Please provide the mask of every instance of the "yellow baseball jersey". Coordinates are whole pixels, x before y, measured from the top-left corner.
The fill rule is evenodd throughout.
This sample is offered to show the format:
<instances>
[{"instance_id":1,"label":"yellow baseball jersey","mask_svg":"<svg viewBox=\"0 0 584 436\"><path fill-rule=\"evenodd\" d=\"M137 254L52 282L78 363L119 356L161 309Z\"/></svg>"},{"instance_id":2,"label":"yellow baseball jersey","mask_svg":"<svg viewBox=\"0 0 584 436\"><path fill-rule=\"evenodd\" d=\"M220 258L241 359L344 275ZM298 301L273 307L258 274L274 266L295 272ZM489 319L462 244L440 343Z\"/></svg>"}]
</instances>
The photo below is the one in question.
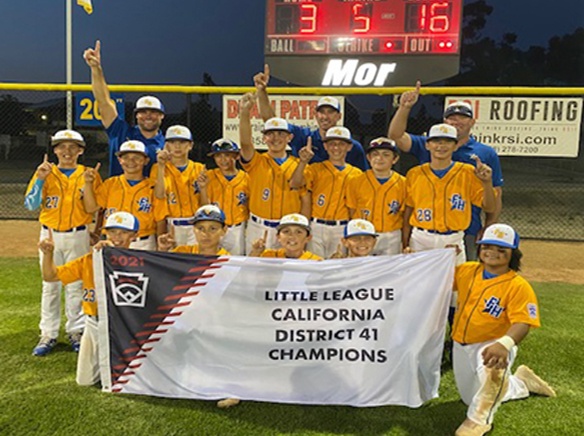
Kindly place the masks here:
<instances>
[{"instance_id":1,"label":"yellow baseball jersey","mask_svg":"<svg viewBox=\"0 0 584 436\"><path fill-rule=\"evenodd\" d=\"M279 249L266 249L259 257L274 258L286 258L285 251L282 247ZM296 259L305 260L317 260L319 261L324 259L319 256L308 251L304 251L302 255Z\"/></svg>"},{"instance_id":2,"label":"yellow baseball jersey","mask_svg":"<svg viewBox=\"0 0 584 436\"><path fill-rule=\"evenodd\" d=\"M289 182L299 162L298 158L290 155L281 166L266 153L263 154L256 152L250 161L242 165L249 175L250 197L249 209L251 213L264 219L279 220L282 216L293 213L299 213L301 208L300 198L307 193L306 187L296 190L289 188Z\"/></svg>"},{"instance_id":3,"label":"yellow baseball jersey","mask_svg":"<svg viewBox=\"0 0 584 436\"><path fill-rule=\"evenodd\" d=\"M200 199L198 187L196 183L198 177L200 173L204 168L203 164L189 160L186 168L182 172L176 167L170 163L166 165L164 181L165 181L165 190L168 207L169 216L175 218L191 218L200 206ZM152 168L150 178L156 180L158 172L158 164L154 164Z\"/></svg>"},{"instance_id":4,"label":"yellow baseball jersey","mask_svg":"<svg viewBox=\"0 0 584 436\"><path fill-rule=\"evenodd\" d=\"M391 232L402 228L403 224L403 212L405 207L406 191L406 181L403 176L394 171L389 180L382 184L377 179L372 170L368 170L357 177L349 180L347 191L347 206L355 211L352 218L361 218L372 222L377 232Z\"/></svg>"},{"instance_id":5,"label":"yellow baseball jersey","mask_svg":"<svg viewBox=\"0 0 584 436\"><path fill-rule=\"evenodd\" d=\"M357 177L362 174L361 170L347 163L342 171L338 169L328 160L309 165L305 173L306 177L306 186L308 190L312 192L312 217L327 220L349 220L349 210L346 203L346 199L347 187L350 180Z\"/></svg>"},{"instance_id":6,"label":"yellow baseball jersey","mask_svg":"<svg viewBox=\"0 0 584 436\"><path fill-rule=\"evenodd\" d=\"M46 177L42 190L42 200L39 218L40 223L48 227L58 231L65 231L77 227L91 223L93 219L93 214L86 213L83 204L83 195L85 184L84 174L86 167L82 165L78 165L74 172L68 177L59 170L55 164L52 169L51 173ZM36 171L27 187L26 196L31 191L38 177ZM98 174L94 183L94 190L98 189L102 182L101 178Z\"/></svg>"},{"instance_id":7,"label":"yellow baseball jersey","mask_svg":"<svg viewBox=\"0 0 584 436\"><path fill-rule=\"evenodd\" d=\"M100 207L105 208L105 219L114 212L123 211L133 214L138 219L140 226L138 237L150 236L156 233L156 223L165 219L168 214L165 200L156 198L154 194L154 187L155 183L154 179L146 178L133 186L130 185L124 175L108 178L97 190L96 195L96 200Z\"/></svg>"},{"instance_id":8,"label":"yellow baseball jersey","mask_svg":"<svg viewBox=\"0 0 584 436\"><path fill-rule=\"evenodd\" d=\"M207 187L207 194L210 202L216 205L225 213L226 223L229 226L236 225L248 220L249 216L249 198L250 194L249 175L243 171L238 171L237 175L231 180L227 180L219 169L214 169L206 172L209 180Z\"/></svg>"},{"instance_id":9,"label":"yellow baseball jersey","mask_svg":"<svg viewBox=\"0 0 584 436\"><path fill-rule=\"evenodd\" d=\"M412 207L413 211L410 220L412 226L424 229L442 232L453 231L464 231L470 226L472 205L482 207L484 192L482 182L475 176L475 168L470 164L455 162L448 172L441 179L432 172L429 163L414 167L406 174L407 186L407 194L406 205Z\"/></svg>"},{"instance_id":10,"label":"yellow baseball jersey","mask_svg":"<svg viewBox=\"0 0 584 436\"><path fill-rule=\"evenodd\" d=\"M452 339L460 343L478 343L500 338L506 334L512 324L524 323L534 327L539 327L540 323L538 303L534 290L528 282L514 271L510 271L502 275L489 279L483 279L484 266L478 262L468 262L456 267L454 289L458 291L458 300L453 329Z\"/></svg>"},{"instance_id":11,"label":"yellow baseball jersey","mask_svg":"<svg viewBox=\"0 0 584 436\"><path fill-rule=\"evenodd\" d=\"M200 250L198 244L194 245L184 245L178 246L171 250L171 252L177 253L196 254L200 254ZM221 256L229 256L230 254L228 251L223 248L221 248L217 251L216 255Z\"/></svg>"},{"instance_id":12,"label":"yellow baseball jersey","mask_svg":"<svg viewBox=\"0 0 584 436\"><path fill-rule=\"evenodd\" d=\"M98 310L94 281L93 268L93 263L92 252L85 255L63 265L57 267L57 275L60 281L65 285L82 279L83 294L82 303L83 312L87 315L97 316Z\"/></svg>"}]
</instances>

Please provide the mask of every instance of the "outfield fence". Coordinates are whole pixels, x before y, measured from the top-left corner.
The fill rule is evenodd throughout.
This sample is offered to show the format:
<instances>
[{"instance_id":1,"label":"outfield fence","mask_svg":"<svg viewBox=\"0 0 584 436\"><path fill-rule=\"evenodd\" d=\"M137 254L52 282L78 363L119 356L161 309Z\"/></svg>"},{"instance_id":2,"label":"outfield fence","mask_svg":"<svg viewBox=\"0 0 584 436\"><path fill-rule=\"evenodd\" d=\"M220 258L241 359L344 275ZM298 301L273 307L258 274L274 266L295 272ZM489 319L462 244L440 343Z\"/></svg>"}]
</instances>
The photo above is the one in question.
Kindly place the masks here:
<instances>
[{"instance_id":1,"label":"outfield fence","mask_svg":"<svg viewBox=\"0 0 584 436\"><path fill-rule=\"evenodd\" d=\"M548 137L545 133L535 136L521 147L513 147L514 152L525 153L520 156L506 156L504 146L493 145L501 152L501 161L504 177L502 220L516 227L524 238L584 241L584 173L583 138L577 135L571 146L577 157L538 157L538 144L546 144ZM38 213L27 211L23 205L24 194L28 181L46 153L50 153L49 137L58 130L66 128L67 113L66 98L67 90L81 96L90 93L90 85L33 84L0 84L0 219L37 219ZM123 94L121 107L127 121L132 122L134 101L144 94L158 95L168 108L162 129L174 124L184 124L192 129L196 144L190 158L214 166L207 156L210 143L222 136L222 95L253 91L252 87L214 87L115 85L110 87L112 94ZM290 88L270 88L270 94L318 94L345 96L345 124L357 140L364 144L376 137L385 135L389 121L394 113L396 99L406 88ZM440 122L446 96L465 96L469 98L480 96L540 98L552 102L568 98L580 100L584 93L584 88L468 87L430 87L422 89L422 94L410 117L408 131L415 134L424 134L435 123ZM88 102L78 110L87 118L94 118L95 126L73 125L75 129L81 132L87 141L87 148L81 160L84 165L94 165L99 161L104 169L108 167L107 136L98 121L96 109ZM409 155L403 155L396 169L403 174L418 162ZM551 120L547 124L550 130L566 129L563 123ZM495 141L499 138L496 133L484 137L485 142ZM576 123L579 131L582 127L583 121L581 113ZM538 110L543 113L543 104Z\"/></svg>"}]
</instances>

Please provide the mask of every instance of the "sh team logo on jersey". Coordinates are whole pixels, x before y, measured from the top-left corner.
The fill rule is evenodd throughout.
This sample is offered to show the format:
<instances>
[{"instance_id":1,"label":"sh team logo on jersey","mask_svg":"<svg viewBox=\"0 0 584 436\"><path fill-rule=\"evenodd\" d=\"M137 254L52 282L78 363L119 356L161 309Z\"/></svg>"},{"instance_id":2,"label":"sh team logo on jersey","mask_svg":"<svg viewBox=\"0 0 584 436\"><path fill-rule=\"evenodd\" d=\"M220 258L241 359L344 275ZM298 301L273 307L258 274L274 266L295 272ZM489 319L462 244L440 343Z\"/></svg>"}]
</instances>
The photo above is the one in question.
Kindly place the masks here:
<instances>
[{"instance_id":1,"label":"sh team logo on jersey","mask_svg":"<svg viewBox=\"0 0 584 436\"><path fill-rule=\"evenodd\" d=\"M149 279L142 273L130 273L114 271L109 277L111 286L114 303L116 306L145 307L146 301L146 296Z\"/></svg>"},{"instance_id":2,"label":"sh team logo on jersey","mask_svg":"<svg viewBox=\"0 0 584 436\"><path fill-rule=\"evenodd\" d=\"M149 213L151 212L152 205L147 197L143 197L138 201L139 207L138 212L142 212Z\"/></svg>"},{"instance_id":3,"label":"sh team logo on jersey","mask_svg":"<svg viewBox=\"0 0 584 436\"><path fill-rule=\"evenodd\" d=\"M397 215L399 212L400 208L400 204L397 200L393 200L389 205L389 213L393 215Z\"/></svg>"},{"instance_id":4,"label":"sh team logo on jersey","mask_svg":"<svg viewBox=\"0 0 584 436\"><path fill-rule=\"evenodd\" d=\"M450 199L451 206L451 210L458 210L462 211L465 209L466 201L462 198L460 194L453 194L451 198Z\"/></svg>"},{"instance_id":5,"label":"sh team logo on jersey","mask_svg":"<svg viewBox=\"0 0 584 436\"><path fill-rule=\"evenodd\" d=\"M247 204L248 202L248 198L244 191L240 191L237 195L238 202L238 206L243 206Z\"/></svg>"},{"instance_id":6,"label":"sh team logo on jersey","mask_svg":"<svg viewBox=\"0 0 584 436\"><path fill-rule=\"evenodd\" d=\"M485 307L482 312L484 313L488 313L490 315L495 318L499 318L502 313L504 312L505 308L501 307L500 304L500 299L495 297L491 297L487 300L485 300Z\"/></svg>"}]
</instances>

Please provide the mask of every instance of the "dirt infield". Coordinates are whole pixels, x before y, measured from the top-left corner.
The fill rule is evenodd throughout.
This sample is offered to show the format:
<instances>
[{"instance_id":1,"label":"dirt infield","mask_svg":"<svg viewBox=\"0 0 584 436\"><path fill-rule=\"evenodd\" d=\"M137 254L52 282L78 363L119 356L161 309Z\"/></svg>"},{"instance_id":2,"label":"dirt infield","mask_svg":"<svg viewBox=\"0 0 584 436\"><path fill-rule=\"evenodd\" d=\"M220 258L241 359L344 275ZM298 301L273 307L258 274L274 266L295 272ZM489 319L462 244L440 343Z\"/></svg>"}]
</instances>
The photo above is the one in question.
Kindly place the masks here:
<instances>
[{"instance_id":1,"label":"dirt infield","mask_svg":"<svg viewBox=\"0 0 584 436\"><path fill-rule=\"evenodd\" d=\"M584 284L584 271L580 255L584 250L584 243L557 242L530 240L526 240L521 243L521 248L524 254L523 274L528 280L544 282L562 282L580 284ZM36 246L40 228L37 221L9 221L0 221L0 238L4 241L0 256L21 257L38 257Z\"/></svg>"}]
</instances>

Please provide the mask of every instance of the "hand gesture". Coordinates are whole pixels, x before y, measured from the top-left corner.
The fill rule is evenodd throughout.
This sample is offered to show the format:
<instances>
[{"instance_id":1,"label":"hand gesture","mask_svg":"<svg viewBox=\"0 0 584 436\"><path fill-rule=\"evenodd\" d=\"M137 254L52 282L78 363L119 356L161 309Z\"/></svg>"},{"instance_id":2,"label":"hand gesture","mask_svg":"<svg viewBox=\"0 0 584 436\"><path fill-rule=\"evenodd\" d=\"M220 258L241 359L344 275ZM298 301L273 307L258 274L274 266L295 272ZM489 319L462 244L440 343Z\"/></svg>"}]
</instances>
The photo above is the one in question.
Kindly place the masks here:
<instances>
[{"instance_id":1,"label":"hand gesture","mask_svg":"<svg viewBox=\"0 0 584 436\"><path fill-rule=\"evenodd\" d=\"M48 238L46 238L42 240L38 243L38 247L41 252L46 255L51 254L53 253L55 246L53 239L53 236L52 229L48 228Z\"/></svg>"},{"instance_id":2,"label":"hand gesture","mask_svg":"<svg viewBox=\"0 0 584 436\"><path fill-rule=\"evenodd\" d=\"M489 346L484 349L482 353L483 363L487 368L505 369L508 364L508 356L509 352L501 343L495 342Z\"/></svg>"},{"instance_id":3,"label":"hand gesture","mask_svg":"<svg viewBox=\"0 0 584 436\"><path fill-rule=\"evenodd\" d=\"M339 243L336 250L330 257L330 259L335 259L344 258L345 256L343 250L343 244L341 243Z\"/></svg>"},{"instance_id":4,"label":"hand gesture","mask_svg":"<svg viewBox=\"0 0 584 436\"><path fill-rule=\"evenodd\" d=\"M53 165L53 164L48 161L48 155L46 154L45 153L43 161L37 168L37 178L41 180L45 180L47 176L51 173Z\"/></svg>"},{"instance_id":5,"label":"hand gesture","mask_svg":"<svg viewBox=\"0 0 584 436\"><path fill-rule=\"evenodd\" d=\"M108 246L109 247L114 247L114 245L112 241L108 240L100 240L94 245L94 249L96 250L100 250L104 247Z\"/></svg>"},{"instance_id":6,"label":"hand gesture","mask_svg":"<svg viewBox=\"0 0 584 436\"><path fill-rule=\"evenodd\" d=\"M240 101L240 111L248 112L249 113L253 107L256 101L256 95L253 93L248 93L244 94Z\"/></svg>"},{"instance_id":7,"label":"hand gesture","mask_svg":"<svg viewBox=\"0 0 584 436\"><path fill-rule=\"evenodd\" d=\"M101 164L102 163L98 162L95 168L87 167L84 173L84 177L86 185L92 185L95 180L96 180Z\"/></svg>"},{"instance_id":8,"label":"hand gesture","mask_svg":"<svg viewBox=\"0 0 584 436\"><path fill-rule=\"evenodd\" d=\"M483 163L478 156L474 154L470 156L476 163L475 174L482 182L490 182L492 178L492 169L488 165Z\"/></svg>"},{"instance_id":9,"label":"hand gesture","mask_svg":"<svg viewBox=\"0 0 584 436\"><path fill-rule=\"evenodd\" d=\"M261 91L266 89L267 88L270 77L270 69L268 64L264 64L264 71L258 73L253 77L254 85L258 91Z\"/></svg>"},{"instance_id":10,"label":"hand gesture","mask_svg":"<svg viewBox=\"0 0 584 436\"><path fill-rule=\"evenodd\" d=\"M157 162L158 163L160 167L164 166L171 160L171 156L169 151L165 149L160 149L162 150L158 150L156 154Z\"/></svg>"},{"instance_id":11,"label":"hand gesture","mask_svg":"<svg viewBox=\"0 0 584 436\"><path fill-rule=\"evenodd\" d=\"M418 100L419 94L420 94L421 82L417 80L416 85L414 90L404 92L400 98L400 106L409 109L411 109Z\"/></svg>"},{"instance_id":12,"label":"hand gesture","mask_svg":"<svg viewBox=\"0 0 584 436\"><path fill-rule=\"evenodd\" d=\"M91 68L97 68L101 67L100 44L100 40L96 40L95 48L89 48L84 51L83 57L87 64Z\"/></svg>"},{"instance_id":13,"label":"hand gesture","mask_svg":"<svg viewBox=\"0 0 584 436\"><path fill-rule=\"evenodd\" d=\"M454 248L457 256L462 252L461 247L455 244L448 244L444 246L446 247L444 248Z\"/></svg>"},{"instance_id":14,"label":"hand gesture","mask_svg":"<svg viewBox=\"0 0 584 436\"><path fill-rule=\"evenodd\" d=\"M170 227L170 232L168 233L161 234L158 238L158 250L161 251L168 251L174 247L176 242L173 235L174 231L172 225Z\"/></svg>"},{"instance_id":15,"label":"hand gesture","mask_svg":"<svg viewBox=\"0 0 584 436\"><path fill-rule=\"evenodd\" d=\"M209 178L206 171L206 166L199 174L197 178L197 184L199 188L199 190L203 190L207 188L209 182Z\"/></svg>"},{"instance_id":16,"label":"hand gesture","mask_svg":"<svg viewBox=\"0 0 584 436\"><path fill-rule=\"evenodd\" d=\"M269 231L265 230L262 238L256 239L252 244L252 251L253 253L257 253L256 255L260 254L265 250L268 233L268 232Z\"/></svg>"},{"instance_id":17,"label":"hand gesture","mask_svg":"<svg viewBox=\"0 0 584 436\"><path fill-rule=\"evenodd\" d=\"M298 156L301 162L308 163L309 163L314 156L314 153L312 149L312 138L309 136L307 140L306 146L300 149L298 153Z\"/></svg>"}]
</instances>

